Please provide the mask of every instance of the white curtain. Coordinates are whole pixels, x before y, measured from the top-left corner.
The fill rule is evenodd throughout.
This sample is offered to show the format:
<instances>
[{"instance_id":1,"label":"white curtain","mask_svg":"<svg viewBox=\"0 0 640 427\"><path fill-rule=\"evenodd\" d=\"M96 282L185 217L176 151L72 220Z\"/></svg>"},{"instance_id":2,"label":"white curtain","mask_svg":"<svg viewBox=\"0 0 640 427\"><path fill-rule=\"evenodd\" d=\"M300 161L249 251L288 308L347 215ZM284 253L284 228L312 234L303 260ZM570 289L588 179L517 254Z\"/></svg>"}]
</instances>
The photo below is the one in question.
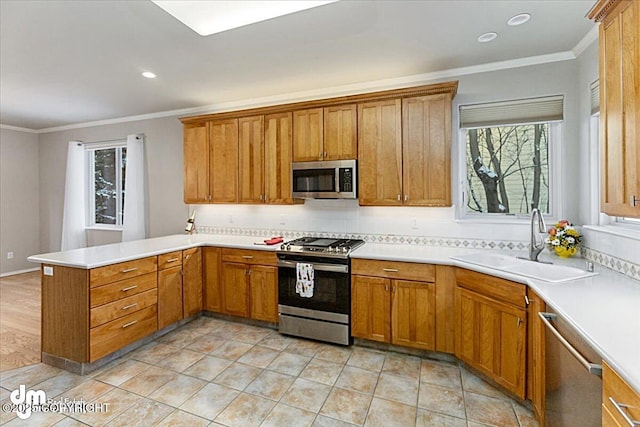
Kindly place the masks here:
<instances>
[{"instance_id":1,"label":"white curtain","mask_svg":"<svg viewBox=\"0 0 640 427\"><path fill-rule=\"evenodd\" d=\"M142 135L127 135L125 191L124 204L122 242L141 239L146 237L145 181L144 176L144 141Z\"/></svg>"},{"instance_id":2,"label":"white curtain","mask_svg":"<svg viewBox=\"0 0 640 427\"><path fill-rule=\"evenodd\" d=\"M87 245L87 240L85 228L87 215L86 213L87 205L87 177L85 164L86 160L86 155L82 143L75 141L70 141L68 147L63 217L61 247L62 251L86 247Z\"/></svg>"}]
</instances>

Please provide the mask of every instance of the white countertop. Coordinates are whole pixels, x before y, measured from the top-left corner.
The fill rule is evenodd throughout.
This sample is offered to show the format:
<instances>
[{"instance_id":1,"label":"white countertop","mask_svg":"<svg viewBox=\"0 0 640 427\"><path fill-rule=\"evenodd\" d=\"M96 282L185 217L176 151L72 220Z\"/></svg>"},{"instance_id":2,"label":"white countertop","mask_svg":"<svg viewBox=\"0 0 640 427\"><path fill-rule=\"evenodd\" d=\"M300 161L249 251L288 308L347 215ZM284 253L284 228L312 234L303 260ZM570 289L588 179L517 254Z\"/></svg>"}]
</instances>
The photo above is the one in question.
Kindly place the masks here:
<instances>
[{"instance_id":1,"label":"white countertop","mask_svg":"<svg viewBox=\"0 0 640 427\"><path fill-rule=\"evenodd\" d=\"M595 349L636 391L640 393L640 283L628 277L600 266L596 266L597 276L563 283L552 283L536 280L451 259L452 257L486 250L473 248L453 248L429 246L376 244L367 243L352 253L352 258L375 259L453 265L527 284L551 306L557 313L568 321ZM211 246L275 251L280 245L267 246L253 244L264 241L264 237L201 234L193 235L178 235L30 256L28 261L87 269L178 250L201 246ZM561 259L544 251L540 257L560 265L583 266L584 259Z\"/></svg>"}]
</instances>

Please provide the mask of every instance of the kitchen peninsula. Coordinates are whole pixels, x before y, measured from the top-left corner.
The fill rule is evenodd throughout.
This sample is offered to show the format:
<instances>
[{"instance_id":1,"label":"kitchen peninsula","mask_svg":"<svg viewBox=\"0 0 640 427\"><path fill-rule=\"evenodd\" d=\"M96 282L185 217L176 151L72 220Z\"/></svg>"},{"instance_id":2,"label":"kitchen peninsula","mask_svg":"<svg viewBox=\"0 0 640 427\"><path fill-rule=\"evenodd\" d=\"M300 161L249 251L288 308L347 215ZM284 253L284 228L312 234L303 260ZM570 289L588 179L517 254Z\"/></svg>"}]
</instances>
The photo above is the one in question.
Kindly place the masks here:
<instances>
[{"instance_id":1,"label":"kitchen peninsula","mask_svg":"<svg viewBox=\"0 0 640 427\"><path fill-rule=\"evenodd\" d=\"M101 281L94 287L94 271L125 263L141 263L128 268L110 269L117 274L136 274L140 277L151 275L155 278L164 254L171 254L196 248L204 250L215 248L259 251L274 256L275 246L254 245L264 237L252 236L199 234L190 236L176 235L123 243L31 256L30 261L42 264L43 311L43 361L80 373L86 373L154 338L173 329L172 325L160 331L156 319L158 307L154 292L159 291L153 279L146 302L137 301L141 318L118 323L121 332L142 323L144 332L130 335L125 340L109 339L96 353L92 353L93 339L102 344L101 336L92 334L89 317L92 310L95 290L109 286ZM440 267L469 270L524 284L569 321L602 357L636 392L640 393L640 365L636 362L640 349L640 287L636 281L623 275L598 266L598 276L561 283L550 283L454 260L449 258L479 251L471 248L447 248L417 245L376 244L367 243L353 252L352 259L394 261L398 262L432 264ZM221 262L217 257L202 257L204 276L219 266L206 264ZM579 259L563 261L553 256L555 264L566 262L575 266L583 262ZM202 286L206 298L207 291L211 277L207 277ZM69 315L86 316L76 324ZM72 348L76 353L64 353L62 348ZM106 328L108 337L112 337L113 329ZM113 283L125 284L128 278ZM119 317L106 323L118 322ZM166 263L174 259L164 257ZM142 286L139 282L130 286ZM133 325L124 327L135 320Z\"/></svg>"}]
</instances>

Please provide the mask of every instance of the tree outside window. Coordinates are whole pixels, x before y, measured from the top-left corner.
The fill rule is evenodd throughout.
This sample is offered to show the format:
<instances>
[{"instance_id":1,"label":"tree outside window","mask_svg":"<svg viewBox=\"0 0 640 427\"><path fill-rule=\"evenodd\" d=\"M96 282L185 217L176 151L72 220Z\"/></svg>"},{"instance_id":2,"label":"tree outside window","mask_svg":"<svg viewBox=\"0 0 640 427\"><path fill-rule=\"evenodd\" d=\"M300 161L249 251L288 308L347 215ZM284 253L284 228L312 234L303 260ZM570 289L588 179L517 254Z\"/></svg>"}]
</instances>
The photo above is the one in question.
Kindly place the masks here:
<instances>
[{"instance_id":1,"label":"tree outside window","mask_svg":"<svg viewBox=\"0 0 640 427\"><path fill-rule=\"evenodd\" d=\"M466 166L467 196L465 200L467 213L511 214L528 214L534 206L544 213L550 213L549 198L549 123L526 124L466 129Z\"/></svg>"},{"instance_id":2,"label":"tree outside window","mask_svg":"<svg viewBox=\"0 0 640 427\"><path fill-rule=\"evenodd\" d=\"M93 221L94 225L106 225L121 226L123 221L123 210L125 194L124 188L126 173L126 147L112 147L114 148L96 149L91 154L92 175L91 176L91 187L93 203Z\"/></svg>"}]
</instances>

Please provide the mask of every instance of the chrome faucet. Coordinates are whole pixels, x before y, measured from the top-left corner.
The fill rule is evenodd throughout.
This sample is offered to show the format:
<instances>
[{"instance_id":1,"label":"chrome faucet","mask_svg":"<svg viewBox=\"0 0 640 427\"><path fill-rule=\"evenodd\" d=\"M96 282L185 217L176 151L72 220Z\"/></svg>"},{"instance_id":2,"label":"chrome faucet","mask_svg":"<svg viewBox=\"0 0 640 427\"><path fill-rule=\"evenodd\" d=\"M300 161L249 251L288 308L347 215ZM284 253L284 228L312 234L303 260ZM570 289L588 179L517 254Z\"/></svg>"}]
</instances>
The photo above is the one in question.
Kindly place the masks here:
<instances>
[{"instance_id":1,"label":"chrome faucet","mask_svg":"<svg viewBox=\"0 0 640 427\"><path fill-rule=\"evenodd\" d=\"M537 262L543 262L538 260L539 254L543 251L545 247L545 242L543 238L542 241L538 242L535 229L536 225L536 217L537 219L537 226L538 230L537 233L546 233L546 227L543 216L538 208L532 208L531 215L530 231L531 231L530 239L529 256L529 260Z\"/></svg>"}]
</instances>

